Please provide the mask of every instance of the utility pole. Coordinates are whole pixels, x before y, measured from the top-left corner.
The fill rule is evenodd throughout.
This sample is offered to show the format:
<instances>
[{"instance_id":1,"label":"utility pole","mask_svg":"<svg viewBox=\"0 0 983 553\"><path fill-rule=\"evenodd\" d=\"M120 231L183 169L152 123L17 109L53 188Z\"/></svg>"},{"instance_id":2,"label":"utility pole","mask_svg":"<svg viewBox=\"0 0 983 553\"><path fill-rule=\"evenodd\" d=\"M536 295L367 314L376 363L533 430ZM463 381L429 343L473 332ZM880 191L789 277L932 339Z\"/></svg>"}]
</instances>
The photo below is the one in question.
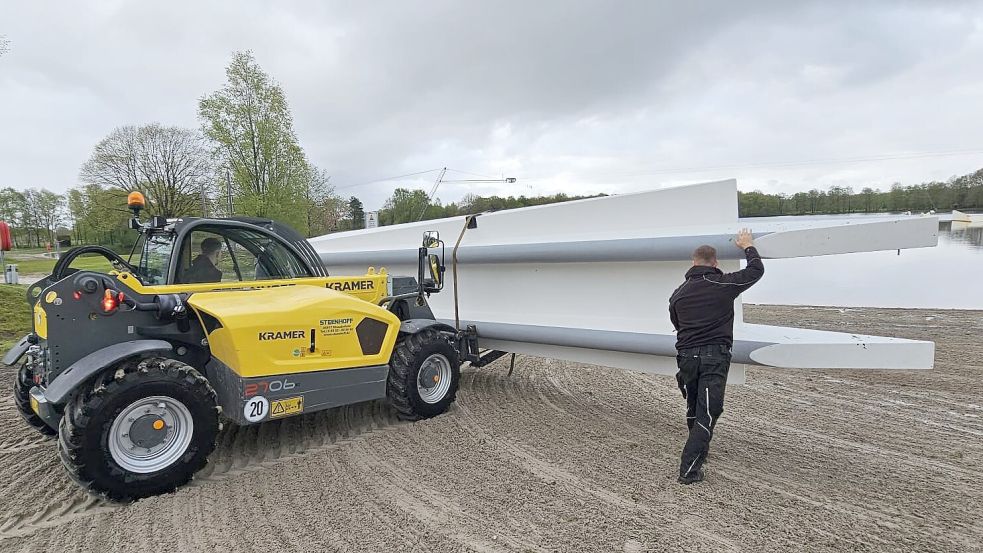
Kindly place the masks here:
<instances>
[{"instance_id":1,"label":"utility pole","mask_svg":"<svg viewBox=\"0 0 983 553\"><path fill-rule=\"evenodd\" d=\"M204 182L202 182L200 196L201 194L201 205L202 217L206 219L208 215L207 210L207 202L205 186Z\"/></svg>"},{"instance_id":2,"label":"utility pole","mask_svg":"<svg viewBox=\"0 0 983 553\"><path fill-rule=\"evenodd\" d=\"M233 203L231 185L231 176L228 168L226 171L226 179L227 199L228 211L227 216L231 217L233 214Z\"/></svg>"}]
</instances>

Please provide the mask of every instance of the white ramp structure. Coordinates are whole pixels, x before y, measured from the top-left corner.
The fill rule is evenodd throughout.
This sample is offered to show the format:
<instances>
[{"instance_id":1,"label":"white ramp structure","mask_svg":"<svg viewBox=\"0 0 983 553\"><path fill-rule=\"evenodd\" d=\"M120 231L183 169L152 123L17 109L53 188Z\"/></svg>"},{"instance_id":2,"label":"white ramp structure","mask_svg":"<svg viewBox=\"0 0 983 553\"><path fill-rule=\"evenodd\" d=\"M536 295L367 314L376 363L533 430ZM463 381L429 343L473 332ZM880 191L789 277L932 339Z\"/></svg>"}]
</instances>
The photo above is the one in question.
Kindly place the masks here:
<instances>
[{"instance_id":1,"label":"white ramp structure","mask_svg":"<svg viewBox=\"0 0 983 553\"><path fill-rule=\"evenodd\" d=\"M668 299L691 264L690 254L701 243L716 247L723 272L738 271L743 254L732 242L739 229L736 180L730 180L483 214L475 218L476 228L467 228L466 216L320 236L310 240L331 274L359 274L371 267L385 267L391 275L416 275L418 249L425 230L437 230L447 243L447 273L444 291L429 298L435 316L454 326L476 325L481 348L664 374L675 374L675 334L668 315ZM805 369L834 368L863 369L928 369L934 365L934 343L930 342L744 323L739 298L735 305L735 336L731 382L743 382L746 364ZM768 259L936 246L939 220L934 216L862 223L835 221L821 228L793 229L765 221L750 226L767 271Z\"/></svg>"}]
</instances>

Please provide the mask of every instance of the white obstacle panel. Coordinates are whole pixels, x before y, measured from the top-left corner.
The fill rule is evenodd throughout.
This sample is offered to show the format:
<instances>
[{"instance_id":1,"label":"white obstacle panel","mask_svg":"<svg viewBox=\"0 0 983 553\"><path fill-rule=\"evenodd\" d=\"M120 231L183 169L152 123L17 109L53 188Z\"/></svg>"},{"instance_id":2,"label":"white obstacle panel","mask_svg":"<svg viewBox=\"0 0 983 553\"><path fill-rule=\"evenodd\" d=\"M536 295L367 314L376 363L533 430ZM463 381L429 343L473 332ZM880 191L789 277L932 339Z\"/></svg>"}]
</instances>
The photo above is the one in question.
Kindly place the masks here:
<instances>
[{"instance_id":1,"label":"white obstacle panel","mask_svg":"<svg viewBox=\"0 0 983 553\"><path fill-rule=\"evenodd\" d=\"M704 242L717 248L722 271L739 270L743 253L731 242L738 230L736 181L731 180L483 214L477 217L477 227L465 230L465 216L327 235L309 240L332 274L358 274L384 265L391 274L416 276L417 253L424 231L436 229L447 243L447 270L445 290L429 298L436 317L454 325L454 284L451 271L453 246L459 240L457 293L461 324L476 324L482 347L662 374L675 373L674 331L668 316L668 297L682 281L693 249ZM743 364L804 368L901 369L932 368L934 343L743 323L740 299L735 304L734 381L743 381ZM867 223L835 222L821 228L791 229L768 221L752 227L760 254L766 259L936 246L939 222L934 216Z\"/></svg>"}]
</instances>

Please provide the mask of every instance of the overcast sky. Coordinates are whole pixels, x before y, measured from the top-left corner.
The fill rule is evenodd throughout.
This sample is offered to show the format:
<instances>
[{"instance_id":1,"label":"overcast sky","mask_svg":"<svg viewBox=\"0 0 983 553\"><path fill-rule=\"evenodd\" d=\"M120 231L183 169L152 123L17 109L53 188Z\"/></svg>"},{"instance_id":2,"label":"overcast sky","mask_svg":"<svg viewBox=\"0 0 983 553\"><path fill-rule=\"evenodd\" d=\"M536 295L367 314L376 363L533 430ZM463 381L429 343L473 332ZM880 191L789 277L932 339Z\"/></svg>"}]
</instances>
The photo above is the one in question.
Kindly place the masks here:
<instances>
[{"instance_id":1,"label":"overcast sky","mask_svg":"<svg viewBox=\"0 0 983 553\"><path fill-rule=\"evenodd\" d=\"M286 92L300 141L311 160L330 174L339 194L361 196L368 209L378 208L396 186L429 188L437 173L356 186L369 180L444 167L486 176L518 178L515 184L445 183L437 195L446 203L472 191L480 194L615 193L736 176L740 189L792 192L836 184L856 188L941 179L983 168L983 2L793 2L493 1L343 2L209 2L4 2L0 7L0 32L9 42L9 51L0 58L0 187L45 187L59 192L78 183L78 171L96 143L118 125L153 123L197 127L197 99L221 87L232 51L249 49ZM447 178L477 178L463 173L449 173Z\"/></svg>"}]
</instances>

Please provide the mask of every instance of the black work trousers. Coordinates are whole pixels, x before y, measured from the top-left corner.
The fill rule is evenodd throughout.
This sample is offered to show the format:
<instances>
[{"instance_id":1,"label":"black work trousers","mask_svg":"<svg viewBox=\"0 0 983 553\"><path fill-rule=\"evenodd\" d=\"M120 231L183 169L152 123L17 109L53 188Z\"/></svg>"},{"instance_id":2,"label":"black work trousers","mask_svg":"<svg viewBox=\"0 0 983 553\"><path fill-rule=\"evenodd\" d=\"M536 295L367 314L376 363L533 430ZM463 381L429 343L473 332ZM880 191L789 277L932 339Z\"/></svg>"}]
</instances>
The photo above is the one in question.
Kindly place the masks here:
<instances>
[{"instance_id":1,"label":"black work trousers","mask_svg":"<svg viewBox=\"0 0 983 553\"><path fill-rule=\"evenodd\" d=\"M678 370L676 377L678 385L687 403L686 418L689 434L681 456L680 475L684 477L697 471L701 468L708 452L714 428L723 410L725 388L731 357L730 349L725 345L710 345L692 348L678 350L677 361Z\"/></svg>"}]
</instances>

